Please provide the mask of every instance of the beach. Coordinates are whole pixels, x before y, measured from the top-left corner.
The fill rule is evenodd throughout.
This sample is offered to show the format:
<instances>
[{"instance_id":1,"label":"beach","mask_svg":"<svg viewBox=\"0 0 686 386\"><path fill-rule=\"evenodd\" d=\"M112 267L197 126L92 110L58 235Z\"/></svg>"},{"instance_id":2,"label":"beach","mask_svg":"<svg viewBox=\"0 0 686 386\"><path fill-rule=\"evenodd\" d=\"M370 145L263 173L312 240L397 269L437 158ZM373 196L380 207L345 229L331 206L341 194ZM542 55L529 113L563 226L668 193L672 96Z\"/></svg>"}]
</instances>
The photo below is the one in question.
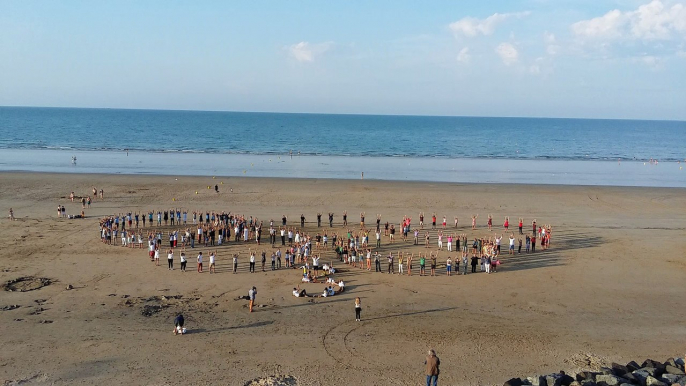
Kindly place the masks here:
<instances>
[{"instance_id":1,"label":"beach","mask_svg":"<svg viewBox=\"0 0 686 386\"><path fill-rule=\"evenodd\" d=\"M682 188L580 186L514 184L470 184L368 180L251 178L2 172L0 176L0 207L4 211L0 226L4 246L0 283L26 276L49 278L52 284L29 292L0 291L0 307L19 305L0 312L1 337L0 381L24 380L38 384L216 384L241 385L253 379L271 375L292 375L300 385L415 385L423 382L426 350L434 348L441 360L440 385L500 384L512 377L579 369L604 363L683 356L686 349L683 307L686 236L686 191ZM504 233L502 221L508 215L517 239L516 220L524 217L524 229L530 231L531 220L553 225L550 250L508 256L505 241L500 271L447 277L441 263L436 277L418 277L418 263L411 277L370 272L342 264L329 249L321 257L343 271L335 276L346 281L346 292L330 298L295 298L290 293L297 284L311 293L320 292L324 284L300 284L300 269L248 273L247 244L233 242L214 248L196 247L189 255L189 272L169 271L150 262L146 250L101 244L97 221L107 215L172 208L239 213L279 224L284 213L295 226L304 213L307 233L345 232L340 214L347 210L350 229L359 229L359 212L364 212L371 228L377 214L398 226L404 215L411 217L413 227L419 226L419 212L448 218L448 232L466 233L470 239ZM65 205L68 215L81 213L81 204L67 199L72 190L78 196L90 194L92 187L104 190L104 200L95 199L84 220L56 218L57 204ZM217 249L217 274L195 273L195 253ZM381 254L430 251L422 245L382 238ZM254 285L258 291L255 313L248 313L247 302L239 299ZM188 335L172 335L174 316L184 313ZM362 298L362 322L353 320L354 298ZM241 251L238 274L231 274L231 254ZM333 231L327 227L326 213L335 213ZM490 213L494 219L494 231L488 232L485 220ZM150 317L142 314L146 306L159 306ZM11 206L18 220L10 222L5 215ZM317 230L316 213L324 213L322 228ZM456 255L443 250L438 263ZM478 214L476 231L471 230L471 216ZM458 229L453 228L453 217L459 217ZM272 251L268 244L257 248Z\"/></svg>"}]
</instances>

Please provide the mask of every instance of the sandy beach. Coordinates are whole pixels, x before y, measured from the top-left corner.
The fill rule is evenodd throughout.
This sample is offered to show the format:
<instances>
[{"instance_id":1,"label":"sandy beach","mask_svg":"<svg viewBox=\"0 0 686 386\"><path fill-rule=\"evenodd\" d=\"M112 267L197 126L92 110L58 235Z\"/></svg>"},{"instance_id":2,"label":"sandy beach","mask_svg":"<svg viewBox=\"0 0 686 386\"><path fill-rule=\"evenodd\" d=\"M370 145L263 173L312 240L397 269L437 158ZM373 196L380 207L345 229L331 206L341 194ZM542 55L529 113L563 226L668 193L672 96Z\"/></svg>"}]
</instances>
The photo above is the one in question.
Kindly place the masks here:
<instances>
[{"instance_id":1,"label":"sandy beach","mask_svg":"<svg viewBox=\"0 0 686 386\"><path fill-rule=\"evenodd\" d=\"M28 380L26 384L87 385L147 384L152 385L195 384L241 385L260 377L275 375L293 376L299 385L415 385L423 383L425 351L433 347L441 360L440 385L497 385L512 377L579 369L603 363L683 356L686 346L686 313L683 308L686 236L686 190L675 188L645 188L417 183L350 180L318 180L21 173L0 173L0 232L3 242L0 282L31 276L51 279L51 285L25 292L0 290L0 346L0 381ZM195 273L194 256L203 246L190 252L188 273L153 266L144 250L105 245L99 240L98 221L102 216L133 211L163 210L171 208L226 211L278 222L284 213L294 225L302 213L307 217L306 233L317 234L316 213L335 212L333 232L344 233L341 214L347 210L351 229L359 229L359 212L365 211L370 225L378 214L395 225L407 214L416 228L419 212L448 216L448 230L474 237L500 233L505 215L514 223L522 216L527 230L532 219L554 226L551 250L508 257L506 243L499 273L447 277L441 263L438 277L401 276L369 272L340 264L330 249L321 256L343 270L335 276L346 281L346 292L330 298L305 299L292 297L291 289L301 283L299 269L248 273L247 245L241 242L218 246L217 274ZM70 192L87 196L93 186L105 191L105 200L95 200L83 219L56 218L56 205L66 205L68 215L80 213L82 204L67 199ZM426 252L425 246L383 238L381 252ZM248 313L247 302L239 299L254 285L258 290L256 312ZM173 336L173 318L183 311L189 334ZM363 299L362 322L354 321L354 297ZM231 253L242 251L238 274L231 274ZM145 305L162 306L151 316L142 315ZM324 284L303 284L310 293L320 292ZM487 215L494 215L494 232L486 230ZM478 229L472 232L470 216L478 213ZM7 220L8 208L13 207L17 221ZM460 217L457 231L452 226L454 216ZM219 184L219 194L206 187ZM449 255L443 251L439 263Z\"/></svg>"}]
</instances>

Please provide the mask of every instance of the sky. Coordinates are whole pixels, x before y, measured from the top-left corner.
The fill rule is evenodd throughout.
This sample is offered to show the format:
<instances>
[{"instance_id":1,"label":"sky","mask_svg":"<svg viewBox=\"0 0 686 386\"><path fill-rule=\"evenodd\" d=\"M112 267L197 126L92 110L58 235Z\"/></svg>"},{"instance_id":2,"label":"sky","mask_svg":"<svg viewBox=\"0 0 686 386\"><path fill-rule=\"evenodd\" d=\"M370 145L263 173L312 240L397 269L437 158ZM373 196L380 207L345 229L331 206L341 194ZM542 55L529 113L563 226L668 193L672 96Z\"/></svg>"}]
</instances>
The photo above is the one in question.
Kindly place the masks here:
<instances>
[{"instance_id":1,"label":"sky","mask_svg":"<svg viewBox=\"0 0 686 386\"><path fill-rule=\"evenodd\" d=\"M686 120L686 0L571 0L411 1L401 0L353 1L90 1L62 1L4 0L0 2L0 106L72 107L427 115L557 117Z\"/></svg>"}]
</instances>

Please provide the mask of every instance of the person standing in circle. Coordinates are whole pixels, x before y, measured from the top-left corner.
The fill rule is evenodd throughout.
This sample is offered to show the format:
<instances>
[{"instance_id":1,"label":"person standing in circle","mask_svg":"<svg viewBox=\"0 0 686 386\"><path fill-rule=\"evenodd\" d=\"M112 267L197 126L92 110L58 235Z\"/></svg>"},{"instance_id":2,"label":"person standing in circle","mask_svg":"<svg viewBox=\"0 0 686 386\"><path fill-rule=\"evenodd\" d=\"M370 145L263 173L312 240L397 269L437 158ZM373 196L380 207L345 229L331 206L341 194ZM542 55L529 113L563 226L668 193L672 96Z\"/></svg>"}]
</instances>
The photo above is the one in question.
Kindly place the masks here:
<instances>
[{"instance_id":1,"label":"person standing in circle","mask_svg":"<svg viewBox=\"0 0 686 386\"><path fill-rule=\"evenodd\" d=\"M356 321L360 321L361 319L361 301L359 297L356 297L355 300L355 307Z\"/></svg>"},{"instance_id":2,"label":"person standing in circle","mask_svg":"<svg viewBox=\"0 0 686 386\"><path fill-rule=\"evenodd\" d=\"M428 355L425 361L426 369L426 386L437 386L437 381L439 372L440 361L435 352L432 348L428 351Z\"/></svg>"}]
</instances>

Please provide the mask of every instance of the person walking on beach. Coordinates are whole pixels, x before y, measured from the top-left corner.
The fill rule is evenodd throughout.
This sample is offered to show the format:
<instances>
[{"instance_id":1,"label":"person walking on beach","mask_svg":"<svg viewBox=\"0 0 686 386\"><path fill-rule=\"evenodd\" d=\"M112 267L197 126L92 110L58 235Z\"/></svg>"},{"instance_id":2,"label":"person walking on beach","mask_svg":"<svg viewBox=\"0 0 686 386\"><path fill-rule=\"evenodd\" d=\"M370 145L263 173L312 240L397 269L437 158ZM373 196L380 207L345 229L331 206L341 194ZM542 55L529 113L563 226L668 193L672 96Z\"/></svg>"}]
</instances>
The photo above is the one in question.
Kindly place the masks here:
<instances>
[{"instance_id":1,"label":"person walking on beach","mask_svg":"<svg viewBox=\"0 0 686 386\"><path fill-rule=\"evenodd\" d=\"M15 219L13 208L11 208L9 209L9 213L8 217L10 221L14 221Z\"/></svg>"},{"instance_id":2,"label":"person walking on beach","mask_svg":"<svg viewBox=\"0 0 686 386\"><path fill-rule=\"evenodd\" d=\"M437 382L440 371L439 372L440 360L436 355L435 351L431 348L428 352L428 355L425 361L426 369L426 386L437 386Z\"/></svg>"},{"instance_id":3,"label":"person walking on beach","mask_svg":"<svg viewBox=\"0 0 686 386\"><path fill-rule=\"evenodd\" d=\"M252 314L257 291L255 286L254 286L249 290L249 294L248 294L250 302L249 305L249 312L251 312Z\"/></svg>"},{"instance_id":4,"label":"person walking on beach","mask_svg":"<svg viewBox=\"0 0 686 386\"><path fill-rule=\"evenodd\" d=\"M361 321L361 299L358 297L356 297L355 300L355 309L356 321Z\"/></svg>"}]
</instances>

